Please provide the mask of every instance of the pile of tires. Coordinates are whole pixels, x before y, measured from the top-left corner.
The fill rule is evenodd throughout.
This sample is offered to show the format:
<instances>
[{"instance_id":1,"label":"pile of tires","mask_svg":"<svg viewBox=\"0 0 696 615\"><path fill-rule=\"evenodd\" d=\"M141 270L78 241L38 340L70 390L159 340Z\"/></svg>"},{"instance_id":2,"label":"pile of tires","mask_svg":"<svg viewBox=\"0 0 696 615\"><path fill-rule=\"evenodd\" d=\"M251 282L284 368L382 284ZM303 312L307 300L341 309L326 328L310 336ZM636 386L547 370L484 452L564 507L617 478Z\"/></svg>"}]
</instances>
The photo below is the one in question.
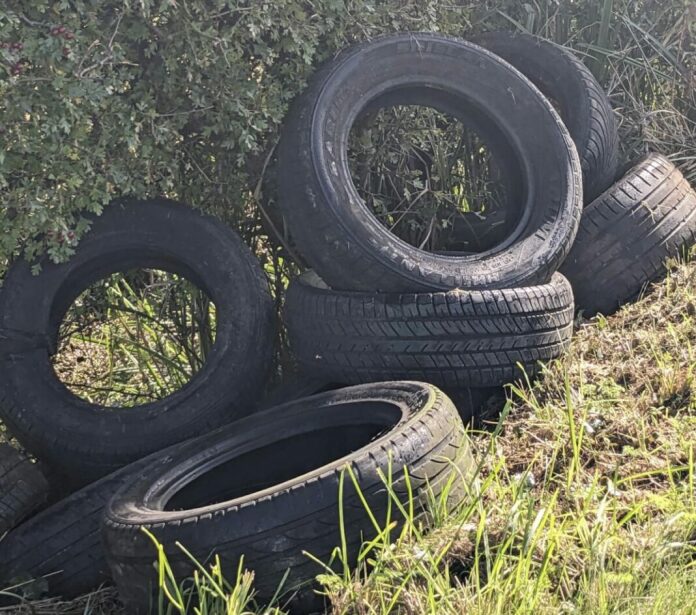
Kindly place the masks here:
<instances>
[{"instance_id":1,"label":"pile of tires","mask_svg":"<svg viewBox=\"0 0 696 615\"><path fill-rule=\"evenodd\" d=\"M280 202L297 247L313 270L290 283L284 312L292 348L302 369L336 383L358 383L405 377L431 382L458 397L466 388L498 386L537 372L541 363L561 356L570 341L574 316L573 294L569 282L558 270L571 248L581 219L583 181L596 191L616 165L615 139L602 144L605 160L596 160L586 153L580 160L573 138L590 148L587 124L593 117L585 106L575 136L569 132L553 106L532 81L499 56L479 45L498 41L496 37L473 43L432 34L391 36L351 48L324 66L312 79L304 95L295 104L286 123L279 156ZM404 242L378 223L356 191L347 166L344 143L356 117L368 110L399 104L423 104L467 118L501 155L519 193L518 226L498 244L479 254L430 253ZM557 47L540 48L532 40L511 38L558 60L555 75L582 87L589 72ZM608 133L616 135L610 109L602 108ZM558 95L564 98L576 95L558 83ZM588 86L599 89L590 77Z\"/></svg>"},{"instance_id":2,"label":"pile of tires","mask_svg":"<svg viewBox=\"0 0 696 615\"><path fill-rule=\"evenodd\" d=\"M32 263L19 259L10 267L0 298L0 417L10 433L39 463L7 444L0 444L0 583L17 594L37 592L26 579L41 579L50 594L70 598L115 582L129 612L153 612L159 593L158 550L144 530L158 540L173 572L182 581L191 576L197 564L207 565L216 554L227 571L237 570L240 562L257 573L256 591L260 601L286 594L298 612L322 607L312 581L326 569L304 554L308 551L326 563L344 538L345 564L356 563L362 543L376 536L375 519L397 533L407 520L393 511L412 509L425 522L429 503L451 508L461 504L476 469L464 424L450 398L430 383L401 381L362 385L310 395L325 386L314 382L284 387L261 399L273 357L275 325L273 303L261 267L237 235L221 223L172 201L114 202L94 224L68 263L44 263L40 275L32 274ZM70 303L96 279L135 267L156 267L183 274L207 292L217 306L216 340L205 364L183 388L161 400L133 408L100 407L76 396L61 383L51 363L61 320Z\"/></svg>"},{"instance_id":3,"label":"pile of tires","mask_svg":"<svg viewBox=\"0 0 696 615\"><path fill-rule=\"evenodd\" d=\"M407 377L432 382L459 399L465 389L498 386L537 373L542 363L560 356L570 342L576 306L586 314L615 309L663 272L665 260L694 242L696 198L679 171L662 156L652 155L635 165L614 185L618 156L617 129L607 96L587 68L570 51L532 36L491 33L466 41L429 34L408 34L383 38L344 51L315 74L303 96L295 104L287 121L279 153L280 201L297 248L313 270L291 282L284 310L291 344L300 366L308 373L339 383L357 383ZM346 158L345 144L353 122L364 112L399 104L422 104L465 118L500 152L519 192L520 211L517 227L498 244L479 254L433 254L408 244L379 224L353 186Z\"/></svg>"},{"instance_id":4,"label":"pile of tires","mask_svg":"<svg viewBox=\"0 0 696 615\"><path fill-rule=\"evenodd\" d=\"M449 396L474 399L477 392L538 373L544 363L562 355L570 343L576 311L608 313L634 297L695 239L696 194L669 160L653 153L619 173L616 124L606 94L583 64L566 49L528 36L491 32L468 41L426 33L407 33L378 39L348 48L319 69L292 107L285 124L278 155L279 200L295 244L309 270L290 282L284 305L285 322L297 364L310 376L305 385L283 387L260 402L272 362L275 332L273 303L263 271L241 239L224 225L188 207L167 200L117 201L99 217L69 263L45 263L38 277L32 263L20 259L11 266L0 292L0 419L14 437L41 465L0 444L0 551L0 582L46 576L50 593L70 597L114 581L130 612L151 612L159 589L157 540L177 578L191 575L194 565L179 543L205 566L216 553L226 571L236 571L240 561L255 572L259 600L271 599L282 581L297 613L321 608L311 582L322 569L304 551L325 562L342 539L349 564L377 526L400 528L391 499L412 500L415 512L427 521L427 504L435 496L455 508L465 497L476 470L463 422ZM500 159L514 202L509 230L481 252L431 253L405 242L379 223L352 183L345 143L359 114L401 104L427 106L453 115L477 129ZM51 364L60 322L72 301L96 279L133 267L157 267L190 278L213 299L218 315L215 343L204 367L180 391L137 410L100 407L77 398L60 383Z\"/></svg>"}]
</instances>

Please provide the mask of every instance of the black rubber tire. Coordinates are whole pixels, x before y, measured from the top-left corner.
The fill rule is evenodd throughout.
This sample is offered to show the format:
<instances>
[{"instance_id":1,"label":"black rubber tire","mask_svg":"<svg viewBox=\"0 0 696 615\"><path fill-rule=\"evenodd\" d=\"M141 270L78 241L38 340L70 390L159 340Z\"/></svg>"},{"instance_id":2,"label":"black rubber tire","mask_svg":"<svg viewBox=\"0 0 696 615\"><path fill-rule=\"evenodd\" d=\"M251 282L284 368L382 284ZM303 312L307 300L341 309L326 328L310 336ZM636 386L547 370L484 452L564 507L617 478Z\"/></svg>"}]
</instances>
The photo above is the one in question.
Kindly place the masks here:
<instances>
[{"instance_id":1,"label":"black rubber tire","mask_svg":"<svg viewBox=\"0 0 696 615\"><path fill-rule=\"evenodd\" d=\"M597 313L610 314L624 303L638 296L648 283L658 279L666 273L665 263L668 259L681 257L686 249L696 243L696 194L679 170L663 155L651 154L639 162L620 180L585 209L577 238L569 256L561 269L571 282L575 295L577 308L587 317Z\"/></svg>"},{"instance_id":2,"label":"black rubber tire","mask_svg":"<svg viewBox=\"0 0 696 615\"><path fill-rule=\"evenodd\" d=\"M48 595L73 598L93 591L101 585L111 583L111 575L102 541L102 520L106 504L122 486L132 481L145 468L153 464L162 456L181 451L192 453L205 447L209 437L214 437L212 432L171 446L132 463L66 496L9 532L3 539L0 535L0 587L7 587L15 582L46 577ZM217 429L231 435L234 431L236 423Z\"/></svg>"},{"instance_id":3,"label":"black rubber tire","mask_svg":"<svg viewBox=\"0 0 696 615\"><path fill-rule=\"evenodd\" d=\"M36 464L18 450L7 443L0 443L0 537L13 528L40 508L48 498L49 486L44 476Z\"/></svg>"},{"instance_id":4,"label":"black rubber tire","mask_svg":"<svg viewBox=\"0 0 696 615\"><path fill-rule=\"evenodd\" d=\"M46 577L48 595L72 598L92 591L101 585L110 583L110 575L101 540L101 524L104 508L109 500L121 485L159 453L151 456L123 468L75 492L40 512L11 531L0 542L0 586L7 587L15 582Z\"/></svg>"},{"instance_id":5,"label":"black rubber tire","mask_svg":"<svg viewBox=\"0 0 696 615\"><path fill-rule=\"evenodd\" d=\"M413 382L393 382L342 389L312 396L242 420L238 430L209 437L204 449L189 449L161 459L116 494L106 511L104 534L113 578L130 611L145 613L156 590L155 547L141 529L149 529L161 543L178 578L189 577L194 566L174 543L178 541L202 561L209 561L213 551L220 556L224 570L236 572L239 559L243 554L245 567L256 572L254 587L261 601L271 599L289 569L284 589L304 588L293 602L293 612L304 612L314 602L306 585L323 569L303 554L303 550L328 563L333 548L341 544L339 528L339 487L342 468L350 467L377 522L385 522L389 495L378 473L388 476L391 456L392 490L403 503L407 490L404 467L408 468L415 512L421 510L429 492L453 505L461 503L475 466L463 425L451 401L432 385ZM374 529L350 479L346 474L343 495L344 524L349 556L352 560L363 539L374 535ZM244 477L221 493L219 483L236 475L224 463L239 457L245 468ZM393 506L392 519L398 523L400 515ZM193 485L185 500L181 498L188 484ZM243 456L256 451L257 458ZM187 502L201 507L188 509Z\"/></svg>"},{"instance_id":6,"label":"black rubber tire","mask_svg":"<svg viewBox=\"0 0 696 615\"><path fill-rule=\"evenodd\" d=\"M538 372L538 362L552 360L564 352L572 335L574 305L570 284L561 274L555 274L549 284L515 289L480 291L453 291L441 293L379 294L328 290L308 283L306 274L290 283L286 299L285 316L291 348L304 372L337 382L356 383L395 379L413 379L431 382L447 391L470 387L485 387L502 385L513 381L522 375L518 362L530 376Z\"/></svg>"},{"instance_id":7,"label":"black rubber tire","mask_svg":"<svg viewBox=\"0 0 696 615\"><path fill-rule=\"evenodd\" d=\"M11 266L0 294L0 345L0 418L28 451L77 484L85 484L164 446L198 435L249 413L263 386L272 361L275 311L264 274L254 256L235 233L220 222L189 207L166 200L133 201L124 199L109 206L102 216L94 218L91 231L80 242L73 257L66 264L43 263L40 275L32 275L31 264L21 259ZM216 341L205 365L178 391L164 399L133 409L101 408L77 397L58 380L50 361L62 317L74 299L92 283L112 273L135 267L155 267L185 276L205 291L217 307Z\"/></svg>"},{"instance_id":8,"label":"black rubber tire","mask_svg":"<svg viewBox=\"0 0 696 615\"><path fill-rule=\"evenodd\" d=\"M294 103L287 118L279 149L279 198L290 229L305 259L333 289L399 292L513 287L547 282L569 251L578 226L582 205L581 167L574 145L557 112L532 83L510 65L481 47L456 39L428 33L407 33L377 39L348 49L322 67L311 80L306 92ZM507 152L506 168L513 168L518 175L520 220L509 237L486 252L468 255L425 252L406 243L388 231L369 210L353 185L347 161L346 144L351 125L362 110L400 104L424 104L474 121L488 138L498 142L494 150Z\"/></svg>"},{"instance_id":9,"label":"black rubber tire","mask_svg":"<svg viewBox=\"0 0 696 615\"><path fill-rule=\"evenodd\" d=\"M589 203L611 185L616 177L618 161L619 143L616 121L607 95L588 68L570 50L546 40L528 34L504 32L490 32L471 37L470 41L489 50L514 66L538 87L540 91L554 103L576 146L581 161L585 202Z\"/></svg>"}]
</instances>

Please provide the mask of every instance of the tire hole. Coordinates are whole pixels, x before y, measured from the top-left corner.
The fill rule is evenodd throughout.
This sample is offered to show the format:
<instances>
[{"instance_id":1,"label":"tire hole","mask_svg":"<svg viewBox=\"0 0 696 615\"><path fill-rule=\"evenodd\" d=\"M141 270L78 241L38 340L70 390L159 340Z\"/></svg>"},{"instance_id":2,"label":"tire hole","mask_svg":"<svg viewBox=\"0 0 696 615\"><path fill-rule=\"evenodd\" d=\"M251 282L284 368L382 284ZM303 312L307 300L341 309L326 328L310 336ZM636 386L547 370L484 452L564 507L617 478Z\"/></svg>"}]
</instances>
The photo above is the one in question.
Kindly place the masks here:
<instances>
[{"instance_id":1,"label":"tire hole","mask_svg":"<svg viewBox=\"0 0 696 615\"><path fill-rule=\"evenodd\" d=\"M398 422L400 414L396 406L377 402L362 402L363 406L372 405L372 420L363 424L343 425L317 429L276 441L217 464L178 490L166 503L165 511L184 510L217 504L267 489L322 467L346 456L369 444ZM364 409L366 417L371 415L370 407Z\"/></svg>"},{"instance_id":2,"label":"tire hole","mask_svg":"<svg viewBox=\"0 0 696 615\"><path fill-rule=\"evenodd\" d=\"M365 112L358 117L351 130L348 145L348 161L352 179L358 193L378 221L396 236L413 246L429 252L478 253L488 250L505 240L511 233L517 220L503 169L494 153L481 136L454 116L430 107L418 105L396 105Z\"/></svg>"},{"instance_id":3,"label":"tire hole","mask_svg":"<svg viewBox=\"0 0 696 615\"><path fill-rule=\"evenodd\" d=\"M182 388L203 367L215 341L216 319L215 305L205 293L184 277L161 270L144 268L115 273L92 284L73 301L62 320L58 334L57 351L52 358L53 368L60 381L76 396L95 405L113 408L133 407L162 399Z\"/></svg>"}]
</instances>

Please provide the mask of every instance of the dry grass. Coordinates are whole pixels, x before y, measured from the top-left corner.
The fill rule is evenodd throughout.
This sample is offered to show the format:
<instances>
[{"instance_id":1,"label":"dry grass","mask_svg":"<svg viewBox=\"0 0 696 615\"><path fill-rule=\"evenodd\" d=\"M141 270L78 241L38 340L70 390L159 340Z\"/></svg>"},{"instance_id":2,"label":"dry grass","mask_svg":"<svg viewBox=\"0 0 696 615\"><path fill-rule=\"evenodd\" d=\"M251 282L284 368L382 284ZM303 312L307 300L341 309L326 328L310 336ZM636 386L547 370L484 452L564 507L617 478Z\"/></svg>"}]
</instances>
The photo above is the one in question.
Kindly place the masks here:
<instances>
[{"instance_id":1,"label":"dry grass","mask_svg":"<svg viewBox=\"0 0 696 615\"><path fill-rule=\"evenodd\" d=\"M115 590L111 588L106 588L71 601L63 601L49 598L27 601L19 606L0 607L0 613L4 615L118 615L125 613L117 598Z\"/></svg>"},{"instance_id":2,"label":"dry grass","mask_svg":"<svg viewBox=\"0 0 696 615\"><path fill-rule=\"evenodd\" d=\"M660 487L666 479L659 471L669 466L680 467L688 463L687 443L696 443L696 400L692 396L695 364L696 322L696 267L690 265L676 268L666 281L658 286L639 303L628 306L612 317L580 323L568 358L551 366L540 383L530 389L516 389L516 400L500 442L511 470L529 468L538 479L549 472L549 465L553 460L555 471L562 472L571 452L567 447L558 448L561 432L568 429L568 412L572 411L579 437L583 438L579 471L620 482L641 473L659 472L633 485L637 493Z\"/></svg>"}]
</instances>

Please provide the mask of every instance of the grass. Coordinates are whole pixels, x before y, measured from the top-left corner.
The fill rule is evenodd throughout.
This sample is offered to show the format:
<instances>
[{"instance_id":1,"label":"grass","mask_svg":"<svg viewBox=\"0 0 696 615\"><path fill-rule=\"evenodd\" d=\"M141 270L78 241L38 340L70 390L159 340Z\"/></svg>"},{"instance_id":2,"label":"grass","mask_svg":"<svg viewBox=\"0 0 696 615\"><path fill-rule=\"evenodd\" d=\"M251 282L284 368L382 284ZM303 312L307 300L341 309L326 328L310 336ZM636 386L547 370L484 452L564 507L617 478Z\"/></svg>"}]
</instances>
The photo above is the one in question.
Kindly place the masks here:
<instances>
[{"instance_id":1,"label":"grass","mask_svg":"<svg viewBox=\"0 0 696 615\"><path fill-rule=\"evenodd\" d=\"M538 383L512 387L503 415L495 429L471 434L482 466L465 505L449 514L435 507L433 528L424 532L414 520L394 543L378 539L364 552L358 569L324 574L319 580L334 613L365 615L391 613L483 614L572 613L577 614L696 613L696 397L693 393L696 368L696 264L676 268L641 301L610 317L580 322L568 357L549 366ZM164 596L161 613L280 613L282 603L269 607L253 604L253 577L248 572L198 569L192 602L182 610ZM110 590L104 590L73 604L52 603L54 610L44 610L39 602L30 613L121 613ZM183 589L183 579L170 579L171 588Z\"/></svg>"},{"instance_id":2,"label":"grass","mask_svg":"<svg viewBox=\"0 0 696 615\"><path fill-rule=\"evenodd\" d=\"M154 269L138 269L114 274L93 284L74 301L64 318L59 331L57 352L53 357L53 365L59 379L76 395L93 403L109 407L131 407L164 398L184 386L203 365L214 342L216 319L215 307L205 293L184 277Z\"/></svg>"}]
</instances>

